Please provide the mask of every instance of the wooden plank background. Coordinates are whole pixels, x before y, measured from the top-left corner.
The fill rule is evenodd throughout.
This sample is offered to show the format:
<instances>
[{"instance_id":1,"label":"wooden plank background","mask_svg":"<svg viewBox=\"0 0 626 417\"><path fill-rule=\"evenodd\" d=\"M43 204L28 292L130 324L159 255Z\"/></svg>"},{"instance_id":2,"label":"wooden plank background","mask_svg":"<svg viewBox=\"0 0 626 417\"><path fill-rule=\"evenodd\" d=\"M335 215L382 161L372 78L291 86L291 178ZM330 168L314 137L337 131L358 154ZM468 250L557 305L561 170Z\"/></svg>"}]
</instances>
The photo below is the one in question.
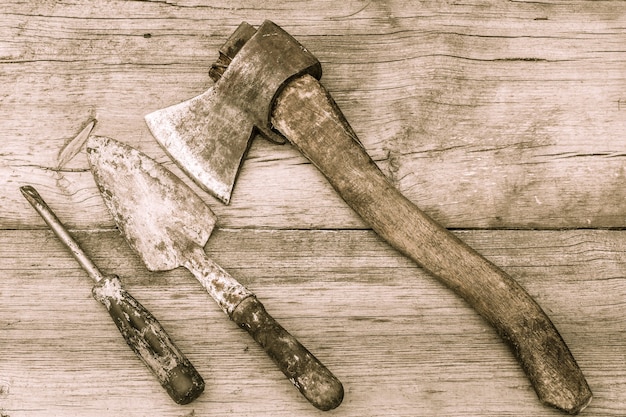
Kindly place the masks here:
<instances>
[{"instance_id":1,"label":"wooden plank background","mask_svg":"<svg viewBox=\"0 0 626 417\"><path fill-rule=\"evenodd\" d=\"M147 131L143 115L194 96L212 86L207 72L221 45L242 20L257 25L267 18L284 27L322 61L324 81L368 151L397 187L416 204L518 280L550 315L584 371L595 397L584 416L623 416L626 411L626 178L626 1L356 1L48 0L4 1L0 19L0 416L316 416L558 416L560 412L542 406L514 358L492 329L455 295L379 239L335 194L318 171L292 148L255 140L244 164L230 207L200 193L219 217L219 228L207 245L207 253L255 292L275 317L319 357L343 381L347 396L340 408L324 414L308 404L245 333L235 328L186 270L149 274L122 240L98 194L83 151L66 163L59 157L90 119L97 118L96 134L110 136L139 148L181 175ZM132 294L151 310L198 368L208 384L205 393L189 406L176 406L122 340L104 309L90 297L90 280L18 192L24 184L33 184L103 270L119 274Z\"/></svg>"}]
</instances>

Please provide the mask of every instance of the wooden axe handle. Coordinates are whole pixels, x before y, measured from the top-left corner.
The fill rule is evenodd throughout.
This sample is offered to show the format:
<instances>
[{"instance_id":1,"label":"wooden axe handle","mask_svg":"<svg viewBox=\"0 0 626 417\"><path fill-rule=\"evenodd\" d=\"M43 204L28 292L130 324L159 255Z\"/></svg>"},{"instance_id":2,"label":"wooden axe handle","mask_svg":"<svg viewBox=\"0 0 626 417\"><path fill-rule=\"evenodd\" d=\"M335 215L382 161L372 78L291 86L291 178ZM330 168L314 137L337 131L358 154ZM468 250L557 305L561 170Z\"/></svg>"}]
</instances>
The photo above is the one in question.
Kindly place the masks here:
<instances>
[{"instance_id":1,"label":"wooden axe handle","mask_svg":"<svg viewBox=\"0 0 626 417\"><path fill-rule=\"evenodd\" d=\"M533 385L541 401L568 413L575 414L585 408L591 400L592 394L582 373L565 343L548 317L526 291L509 276L430 218L392 186L361 146L348 123L328 93L315 78L306 75L295 79L286 85L276 100L271 118L272 124L318 168L342 197L375 231L395 248L412 259L439 279L463 298L496 329L499 334L510 346Z\"/></svg>"}]
</instances>

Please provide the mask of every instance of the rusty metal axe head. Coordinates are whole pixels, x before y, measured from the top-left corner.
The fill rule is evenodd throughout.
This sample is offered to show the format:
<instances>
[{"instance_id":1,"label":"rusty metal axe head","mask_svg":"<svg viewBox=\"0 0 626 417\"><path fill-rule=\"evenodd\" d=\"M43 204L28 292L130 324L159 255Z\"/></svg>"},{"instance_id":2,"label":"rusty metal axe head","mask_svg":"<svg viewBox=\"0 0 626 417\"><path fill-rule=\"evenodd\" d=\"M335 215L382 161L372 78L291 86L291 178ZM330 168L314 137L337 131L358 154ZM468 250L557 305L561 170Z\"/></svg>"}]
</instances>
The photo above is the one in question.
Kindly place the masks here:
<instances>
[{"instance_id":1,"label":"rusty metal axe head","mask_svg":"<svg viewBox=\"0 0 626 417\"><path fill-rule=\"evenodd\" d=\"M273 102L285 84L294 77L304 74L309 74L319 79L321 75L321 66L318 60L291 36L272 22L266 20L257 30L245 22L241 24L220 50L220 57L209 73L216 82L207 92L181 103L149 114L145 118L149 129L171 158L203 189L228 204L239 169L248 148L251 137L258 132L274 141L284 142L280 135L272 130L270 116Z\"/></svg>"}]
</instances>

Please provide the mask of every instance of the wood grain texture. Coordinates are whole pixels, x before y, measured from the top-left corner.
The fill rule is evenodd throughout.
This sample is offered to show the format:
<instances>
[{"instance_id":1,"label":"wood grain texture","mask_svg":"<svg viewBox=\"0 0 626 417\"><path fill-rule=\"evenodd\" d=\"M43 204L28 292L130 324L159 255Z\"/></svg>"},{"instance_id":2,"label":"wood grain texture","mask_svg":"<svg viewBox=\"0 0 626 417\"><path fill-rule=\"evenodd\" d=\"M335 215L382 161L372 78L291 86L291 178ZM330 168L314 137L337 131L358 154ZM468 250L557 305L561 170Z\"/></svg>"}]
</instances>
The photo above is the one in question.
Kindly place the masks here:
<instances>
[{"instance_id":1,"label":"wood grain texture","mask_svg":"<svg viewBox=\"0 0 626 417\"><path fill-rule=\"evenodd\" d=\"M471 308L369 231L268 231L231 229L217 231L207 246L207 253L262 298L267 309L342 380L346 393L343 405L329 414L344 416L514 415L557 416L562 414L541 405L517 362L489 325L479 318ZM0 262L3 277L0 289L0 344L3 354L0 364L0 410L9 416L60 415L207 415L320 415L291 385L249 336L228 319L184 268L160 274L146 272L116 231L77 232L78 240L105 271L119 273L127 289L155 315L204 377L208 387L198 401L183 407L174 405L151 375L126 346L102 306L90 297L90 281L49 231L5 231L0 239L3 256ZM584 414L590 416L622 415L624 408L623 388L626 383L623 350L625 321L618 319L625 305L626 248L622 231L470 231L457 234L516 278L546 309L568 343L593 388L596 397Z\"/></svg>"},{"instance_id":2,"label":"wood grain texture","mask_svg":"<svg viewBox=\"0 0 626 417\"><path fill-rule=\"evenodd\" d=\"M457 232L461 238L518 280L550 315L586 375L595 397L585 416L623 416L626 409L626 321L622 318L626 300L624 228L626 220L624 181L626 156L626 4L622 1L514 1L416 2L404 0L366 1L238 1L5 0L0 17L0 408L2 416L168 416L217 415L264 416L322 415L305 401L246 334L235 327L184 269L154 275L145 271L115 230L95 186L83 151L59 167L59 158L90 119L97 118L96 132L132 144L180 174L153 139L143 121L145 114L199 94L212 85L207 73L222 43L243 20L256 25L269 18L282 26L320 59L324 73L322 80L379 166L407 197L447 228L473 229ZM347 392L343 403L330 416L558 416L558 412L542 407L512 355L487 324L451 292L379 240L339 198L313 166L289 146L275 146L257 138L251 146L229 207L202 193L219 217L219 227L206 248L211 256L257 294L270 312L340 378ZM20 194L18 187L32 183L103 269L120 274L128 290L153 313L206 379L207 389L197 403L176 407L121 339L105 310L90 297L91 283Z\"/></svg>"},{"instance_id":3,"label":"wood grain texture","mask_svg":"<svg viewBox=\"0 0 626 417\"><path fill-rule=\"evenodd\" d=\"M282 26L322 60L324 75L322 79L371 155L405 195L446 226L456 228L493 227L504 228L623 227L626 216L623 203L626 115L625 7L622 1L422 3L400 1L335 3L330 1L300 2L247 3L132 1L7 3L0 25L0 80L5 87L1 94L0 118L3 135L1 176L7 179L2 195L0 225L11 228L34 224L34 217L22 207L13 189L23 182L33 182L52 194L77 227L90 227L96 218L104 225L111 225L93 187L84 157L80 155L60 171L56 170L58 154L92 116L99 118L96 133L127 141L163 161L167 160L142 121L145 114L201 93L212 85L207 73L219 47L243 19L257 25L268 17ZM224 225L229 227L318 228L364 227L294 150L257 141L245 164L230 207L216 207Z\"/></svg>"}]
</instances>

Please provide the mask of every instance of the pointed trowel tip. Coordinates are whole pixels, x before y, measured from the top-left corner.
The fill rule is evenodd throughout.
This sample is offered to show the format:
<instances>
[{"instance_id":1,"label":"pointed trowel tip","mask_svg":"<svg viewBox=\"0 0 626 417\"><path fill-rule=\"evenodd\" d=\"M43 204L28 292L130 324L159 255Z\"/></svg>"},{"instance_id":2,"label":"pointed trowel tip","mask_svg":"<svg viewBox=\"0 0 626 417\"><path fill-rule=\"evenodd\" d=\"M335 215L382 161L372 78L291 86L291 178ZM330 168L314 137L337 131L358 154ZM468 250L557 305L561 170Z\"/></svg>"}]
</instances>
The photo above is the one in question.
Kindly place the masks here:
<instances>
[{"instance_id":1,"label":"pointed trowel tip","mask_svg":"<svg viewBox=\"0 0 626 417\"><path fill-rule=\"evenodd\" d=\"M87 157L90 167L93 169L95 159L99 153L100 150L104 144L106 138L99 136L90 136L87 140L85 145L86 149Z\"/></svg>"},{"instance_id":2,"label":"pointed trowel tip","mask_svg":"<svg viewBox=\"0 0 626 417\"><path fill-rule=\"evenodd\" d=\"M106 145L107 142L112 139L110 139L102 136L90 136L86 143L86 147L88 155L92 155L95 151L96 152L100 151L102 147Z\"/></svg>"},{"instance_id":3,"label":"pointed trowel tip","mask_svg":"<svg viewBox=\"0 0 626 417\"><path fill-rule=\"evenodd\" d=\"M86 143L86 148L88 160L92 170L98 166L98 161L102 162L106 161L113 160L115 155L119 156L124 155L126 145L122 144L122 143L108 137L102 136L90 136Z\"/></svg>"},{"instance_id":4,"label":"pointed trowel tip","mask_svg":"<svg viewBox=\"0 0 626 417\"><path fill-rule=\"evenodd\" d=\"M90 135L86 143L90 147L96 147L105 142L106 138L102 136L94 135Z\"/></svg>"},{"instance_id":5,"label":"pointed trowel tip","mask_svg":"<svg viewBox=\"0 0 626 417\"><path fill-rule=\"evenodd\" d=\"M119 170L123 164L127 163L130 148L126 145L111 138L104 136L91 136L86 143L87 160L91 171L99 187L102 185L101 182L105 182L101 176L105 176L115 178L123 173Z\"/></svg>"}]
</instances>

